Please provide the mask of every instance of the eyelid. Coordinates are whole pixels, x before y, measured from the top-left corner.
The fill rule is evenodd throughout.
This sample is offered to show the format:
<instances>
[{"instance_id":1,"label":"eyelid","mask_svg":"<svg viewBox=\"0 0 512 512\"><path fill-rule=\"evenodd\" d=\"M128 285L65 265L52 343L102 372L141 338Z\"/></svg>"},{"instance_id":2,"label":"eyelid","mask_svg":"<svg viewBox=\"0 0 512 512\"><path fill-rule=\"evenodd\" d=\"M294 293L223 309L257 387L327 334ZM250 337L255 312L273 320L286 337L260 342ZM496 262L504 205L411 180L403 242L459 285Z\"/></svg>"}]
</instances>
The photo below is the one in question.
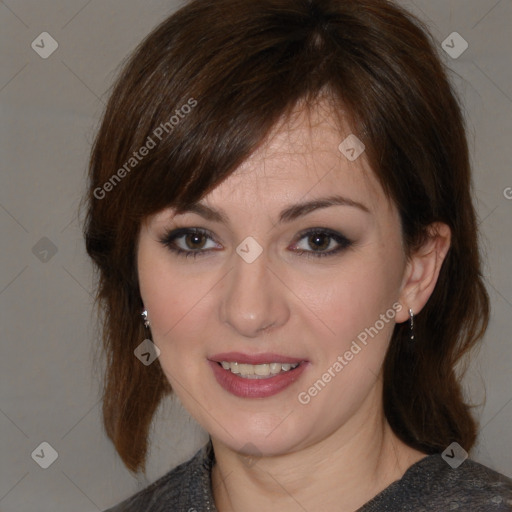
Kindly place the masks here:
<instances>
[{"instance_id":1,"label":"eyelid","mask_svg":"<svg viewBox=\"0 0 512 512\"><path fill-rule=\"evenodd\" d=\"M322 257L332 256L352 246L354 242L341 233L332 229L320 227L314 227L303 230L297 234L292 245L294 246L307 236L318 234L324 235L333 240L338 244L337 248L326 251L317 251L294 249L293 252L300 256L304 255L318 259ZM210 230L198 227L181 227L166 231L163 236L159 239L160 243L179 256L194 257L207 255L216 249L185 250L173 244L174 240L190 234L196 234L207 237L216 243L216 238Z\"/></svg>"},{"instance_id":2,"label":"eyelid","mask_svg":"<svg viewBox=\"0 0 512 512\"><path fill-rule=\"evenodd\" d=\"M295 245L307 236L312 236L316 234L324 235L333 240L339 245L335 248L328 251L310 251L298 249L294 251L301 256L304 254L308 257L320 258L322 257L333 256L352 246L354 242L340 232L327 228L316 227L312 228L309 228L302 231L297 235L294 245Z\"/></svg>"},{"instance_id":3,"label":"eyelid","mask_svg":"<svg viewBox=\"0 0 512 512\"><path fill-rule=\"evenodd\" d=\"M179 228L166 230L162 237L159 238L160 243L168 247L175 239L191 234L197 234L208 238L218 243L216 239L212 232L207 229L198 227L181 227ZM198 250L193 252L199 252Z\"/></svg>"}]
</instances>

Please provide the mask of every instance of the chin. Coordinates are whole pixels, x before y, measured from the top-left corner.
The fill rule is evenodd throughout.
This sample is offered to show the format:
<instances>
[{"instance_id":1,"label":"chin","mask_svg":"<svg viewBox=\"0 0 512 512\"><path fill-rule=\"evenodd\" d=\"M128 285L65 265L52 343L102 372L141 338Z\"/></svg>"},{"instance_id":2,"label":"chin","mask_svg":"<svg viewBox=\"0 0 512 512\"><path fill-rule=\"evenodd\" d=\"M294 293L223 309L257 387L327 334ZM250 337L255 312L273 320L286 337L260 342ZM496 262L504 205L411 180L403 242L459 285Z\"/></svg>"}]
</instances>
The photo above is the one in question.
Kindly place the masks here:
<instances>
[{"instance_id":1,"label":"chin","mask_svg":"<svg viewBox=\"0 0 512 512\"><path fill-rule=\"evenodd\" d=\"M206 426L211 435L234 451L249 456L273 456L291 452L300 447L308 444L308 426L301 421L297 422L297 414L287 412L281 416L276 416L276 414L262 413L256 415L247 413L246 418L239 418L235 421L225 422L222 427L210 425Z\"/></svg>"}]
</instances>

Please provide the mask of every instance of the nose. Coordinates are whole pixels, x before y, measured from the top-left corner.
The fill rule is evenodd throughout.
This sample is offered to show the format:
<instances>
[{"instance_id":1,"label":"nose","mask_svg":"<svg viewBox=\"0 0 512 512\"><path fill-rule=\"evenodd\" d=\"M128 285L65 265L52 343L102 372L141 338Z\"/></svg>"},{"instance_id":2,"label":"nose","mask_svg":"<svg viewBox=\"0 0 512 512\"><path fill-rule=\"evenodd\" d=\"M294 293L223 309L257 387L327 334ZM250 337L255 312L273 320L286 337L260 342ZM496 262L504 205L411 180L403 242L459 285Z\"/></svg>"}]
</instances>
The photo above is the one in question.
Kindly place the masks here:
<instances>
[{"instance_id":1,"label":"nose","mask_svg":"<svg viewBox=\"0 0 512 512\"><path fill-rule=\"evenodd\" d=\"M271 268L265 250L257 259L249 263L237 255L234 259L235 268L226 276L227 282L222 297L220 314L222 322L226 323L240 335L249 338L255 338L271 328L276 329L285 324L289 317L289 309L287 303L288 289L278 277L275 270Z\"/></svg>"}]
</instances>

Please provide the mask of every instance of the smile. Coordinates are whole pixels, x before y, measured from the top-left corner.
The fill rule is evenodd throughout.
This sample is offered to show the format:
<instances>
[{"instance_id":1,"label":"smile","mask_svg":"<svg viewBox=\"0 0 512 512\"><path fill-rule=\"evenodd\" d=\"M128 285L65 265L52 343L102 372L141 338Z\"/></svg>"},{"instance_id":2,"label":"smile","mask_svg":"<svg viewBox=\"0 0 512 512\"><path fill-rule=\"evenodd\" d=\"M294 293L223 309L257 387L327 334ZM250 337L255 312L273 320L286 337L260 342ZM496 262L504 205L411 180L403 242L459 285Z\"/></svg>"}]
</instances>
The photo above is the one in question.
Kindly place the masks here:
<instances>
[{"instance_id":1,"label":"smile","mask_svg":"<svg viewBox=\"0 0 512 512\"><path fill-rule=\"evenodd\" d=\"M226 370L228 370L237 375L243 378L252 379L266 379L294 369L300 364L298 363L293 364L287 363L280 363L276 362L253 365L254 364L243 364L236 362L231 362L223 361L219 364Z\"/></svg>"},{"instance_id":2,"label":"smile","mask_svg":"<svg viewBox=\"0 0 512 512\"><path fill-rule=\"evenodd\" d=\"M251 355L235 352L218 354L208 359L208 363L218 384L226 391L232 395L243 398L266 398L277 394L283 391L295 382L302 374L310 364L307 360L269 353L256 355Z\"/></svg>"}]
</instances>

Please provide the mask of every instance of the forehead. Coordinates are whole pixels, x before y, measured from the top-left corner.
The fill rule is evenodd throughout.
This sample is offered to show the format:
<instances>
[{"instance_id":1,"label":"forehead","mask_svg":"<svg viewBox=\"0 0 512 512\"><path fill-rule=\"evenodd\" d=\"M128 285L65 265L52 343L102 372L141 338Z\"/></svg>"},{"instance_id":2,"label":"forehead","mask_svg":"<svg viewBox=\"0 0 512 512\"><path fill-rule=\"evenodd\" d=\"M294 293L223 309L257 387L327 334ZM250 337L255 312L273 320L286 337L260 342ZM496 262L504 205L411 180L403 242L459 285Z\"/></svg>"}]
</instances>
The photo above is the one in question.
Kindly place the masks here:
<instances>
[{"instance_id":1,"label":"forehead","mask_svg":"<svg viewBox=\"0 0 512 512\"><path fill-rule=\"evenodd\" d=\"M387 202L382 189L368 163L363 150L362 154L354 160L347 158L346 144L342 145L344 152L340 150L340 145L347 139L358 144L356 137L349 125L341 119L337 119L325 104L320 103L308 109L298 108L288 117L276 125L263 144L222 183L203 199L204 204L267 204L270 208L275 204L280 206L284 203L303 201L334 194L340 194L362 203L364 199L371 206ZM359 150L364 146L358 146L354 150Z\"/></svg>"},{"instance_id":2,"label":"forehead","mask_svg":"<svg viewBox=\"0 0 512 512\"><path fill-rule=\"evenodd\" d=\"M364 151L355 160L347 158L347 153L340 150L340 144L349 137L352 142L355 136L347 122L337 118L325 103L319 103L309 108L297 107L288 117L277 124L260 147L255 151L226 179L199 202L204 205L223 210L237 218L237 213L276 217L286 206L335 195L340 195L352 201L363 204L376 216L392 208L367 161ZM169 208L157 215L155 221L181 212Z\"/></svg>"}]
</instances>

